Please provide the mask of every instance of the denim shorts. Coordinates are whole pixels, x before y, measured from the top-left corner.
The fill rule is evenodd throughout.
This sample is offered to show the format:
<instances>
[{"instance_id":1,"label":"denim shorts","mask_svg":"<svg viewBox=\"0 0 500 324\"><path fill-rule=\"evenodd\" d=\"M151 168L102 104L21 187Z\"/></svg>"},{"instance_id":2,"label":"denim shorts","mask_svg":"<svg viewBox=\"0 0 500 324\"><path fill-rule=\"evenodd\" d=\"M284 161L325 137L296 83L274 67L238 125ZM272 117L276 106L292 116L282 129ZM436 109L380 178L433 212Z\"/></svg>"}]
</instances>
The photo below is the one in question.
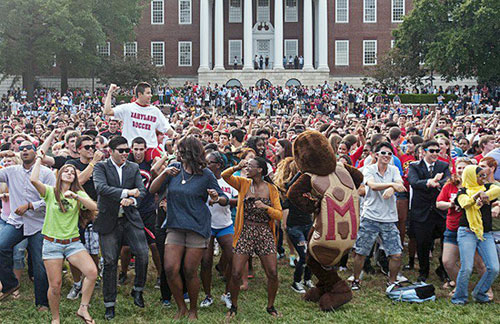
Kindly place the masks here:
<instances>
[{"instance_id":1,"label":"denim shorts","mask_svg":"<svg viewBox=\"0 0 500 324\"><path fill-rule=\"evenodd\" d=\"M72 242L68 244L62 244L49 241L45 239L43 241L42 256L43 260L52 259L61 259L68 258L73 255L82 251L86 251L85 247L80 241Z\"/></svg>"},{"instance_id":2,"label":"denim shorts","mask_svg":"<svg viewBox=\"0 0 500 324\"><path fill-rule=\"evenodd\" d=\"M457 235L457 231L452 231L448 229L446 229L444 233L444 237L443 242L444 243L452 244L458 246Z\"/></svg>"},{"instance_id":3,"label":"denim shorts","mask_svg":"<svg viewBox=\"0 0 500 324\"><path fill-rule=\"evenodd\" d=\"M99 235L98 233L94 231L92 223L85 228L84 233L85 243L85 247L89 253L89 254L94 255L98 255L99 253Z\"/></svg>"},{"instance_id":4,"label":"denim shorts","mask_svg":"<svg viewBox=\"0 0 500 324\"><path fill-rule=\"evenodd\" d=\"M368 256L378 236L380 236L382 240L382 244L387 255L396 255L402 253L402 248L399 231L396 222L391 222L385 223L372 220L362 217L354 249L357 254L365 256Z\"/></svg>"},{"instance_id":5,"label":"denim shorts","mask_svg":"<svg viewBox=\"0 0 500 324\"><path fill-rule=\"evenodd\" d=\"M218 238L222 237L226 235L234 235L234 225L232 224L229 226L224 228L216 229L212 228L211 230L212 236Z\"/></svg>"}]
</instances>

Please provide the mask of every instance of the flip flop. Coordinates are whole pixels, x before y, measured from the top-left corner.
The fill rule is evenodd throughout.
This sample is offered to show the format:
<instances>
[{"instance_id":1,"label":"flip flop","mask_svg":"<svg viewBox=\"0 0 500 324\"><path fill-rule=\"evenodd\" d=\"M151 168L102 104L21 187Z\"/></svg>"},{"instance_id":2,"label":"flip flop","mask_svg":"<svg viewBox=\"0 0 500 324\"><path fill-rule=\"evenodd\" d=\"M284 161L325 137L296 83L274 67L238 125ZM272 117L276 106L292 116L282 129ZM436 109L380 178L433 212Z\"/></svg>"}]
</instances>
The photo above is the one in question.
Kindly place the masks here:
<instances>
[{"instance_id":1,"label":"flip flop","mask_svg":"<svg viewBox=\"0 0 500 324\"><path fill-rule=\"evenodd\" d=\"M19 298L19 291L20 285L18 284L17 286L4 293L1 293L0 291L0 301L2 301L8 297L8 296L13 295L14 298ZM17 291L17 295L16 293Z\"/></svg>"}]
</instances>

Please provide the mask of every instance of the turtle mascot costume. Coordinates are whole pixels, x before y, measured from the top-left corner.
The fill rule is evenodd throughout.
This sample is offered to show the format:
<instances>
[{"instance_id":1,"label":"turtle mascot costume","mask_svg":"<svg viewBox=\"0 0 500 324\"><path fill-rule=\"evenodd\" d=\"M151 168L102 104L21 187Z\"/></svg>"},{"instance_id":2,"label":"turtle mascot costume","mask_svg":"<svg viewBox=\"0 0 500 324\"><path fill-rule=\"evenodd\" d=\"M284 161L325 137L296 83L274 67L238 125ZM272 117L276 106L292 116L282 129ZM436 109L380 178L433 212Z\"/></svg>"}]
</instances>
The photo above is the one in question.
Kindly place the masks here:
<instances>
[{"instance_id":1,"label":"turtle mascot costume","mask_svg":"<svg viewBox=\"0 0 500 324\"><path fill-rule=\"evenodd\" d=\"M349 252L355 242L359 225L359 197L357 190L363 180L363 174L355 168L337 163L335 153L326 137L317 131L306 131L298 136L293 145L293 156L301 174L288 191L287 196L292 203L304 212L314 214L314 221L308 240L306 263L318 280L316 287L307 291L304 298L309 301L318 302L321 310L329 312L352 300L352 293L349 284L340 278L335 267L343 256Z\"/></svg>"}]
</instances>

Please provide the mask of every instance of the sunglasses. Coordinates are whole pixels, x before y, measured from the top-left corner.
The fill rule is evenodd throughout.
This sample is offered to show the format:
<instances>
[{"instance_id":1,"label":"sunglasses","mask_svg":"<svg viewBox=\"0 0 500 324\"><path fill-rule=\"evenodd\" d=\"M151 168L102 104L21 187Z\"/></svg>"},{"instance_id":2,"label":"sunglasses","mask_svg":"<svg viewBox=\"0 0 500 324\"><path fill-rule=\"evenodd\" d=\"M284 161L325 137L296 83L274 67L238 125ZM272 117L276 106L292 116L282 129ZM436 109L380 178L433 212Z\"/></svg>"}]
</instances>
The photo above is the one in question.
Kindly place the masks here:
<instances>
[{"instance_id":1,"label":"sunglasses","mask_svg":"<svg viewBox=\"0 0 500 324\"><path fill-rule=\"evenodd\" d=\"M23 149L30 150L35 150L35 149L34 145L22 145L24 146L20 146L19 149L21 151L25 150Z\"/></svg>"},{"instance_id":2,"label":"sunglasses","mask_svg":"<svg viewBox=\"0 0 500 324\"><path fill-rule=\"evenodd\" d=\"M15 142L19 145L23 143L22 142L25 140L18 140Z\"/></svg>"},{"instance_id":3,"label":"sunglasses","mask_svg":"<svg viewBox=\"0 0 500 324\"><path fill-rule=\"evenodd\" d=\"M438 149L426 149L427 152L432 153L439 153L440 150Z\"/></svg>"},{"instance_id":4,"label":"sunglasses","mask_svg":"<svg viewBox=\"0 0 500 324\"><path fill-rule=\"evenodd\" d=\"M84 148L86 150L90 150L90 149L94 150L96 149L96 145L85 145L80 147Z\"/></svg>"},{"instance_id":5,"label":"sunglasses","mask_svg":"<svg viewBox=\"0 0 500 324\"><path fill-rule=\"evenodd\" d=\"M130 148L118 148L120 149L116 149L120 154L129 153L130 153Z\"/></svg>"},{"instance_id":6,"label":"sunglasses","mask_svg":"<svg viewBox=\"0 0 500 324\"><path fill-rule=\"evenodd\" d=\"M393 154L392 152L384 151L379 151L378 154L384 156L392 156Z\"/></svg>"}]
</instances>

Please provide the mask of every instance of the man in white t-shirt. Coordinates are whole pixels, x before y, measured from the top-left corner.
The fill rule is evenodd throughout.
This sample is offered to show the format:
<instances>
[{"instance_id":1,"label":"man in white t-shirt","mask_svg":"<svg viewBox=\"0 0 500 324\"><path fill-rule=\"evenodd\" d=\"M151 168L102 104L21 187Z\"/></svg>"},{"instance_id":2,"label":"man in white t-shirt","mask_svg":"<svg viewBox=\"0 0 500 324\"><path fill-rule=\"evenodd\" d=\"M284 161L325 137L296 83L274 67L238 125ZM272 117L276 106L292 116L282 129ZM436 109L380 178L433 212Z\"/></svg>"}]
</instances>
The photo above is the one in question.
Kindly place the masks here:
<instances>
[{"instance_id":1,"label":"man in white t-shirt","mask_svg":"<svg viewBox=\"0 0 500 324\"><path fill-rule=\"evenodd\" d=\"M105 101L104 110L104 115L112 116L123 121L123 127L122 134L128 141L130 146L134 138L141 137L146 140L148 150L154 150L158 145L156 132L166 133L169 136L175 136L176 134L163 114L159 109L151 104L152 92L151 87L148 83L142 82L135 87L135 94L137 98L135 102L119 105L114 108L111 107L112 94L120 88L116 84L111 84ZM149 153L145 156L151 156Z\"/></svg>"}]
</instances>

